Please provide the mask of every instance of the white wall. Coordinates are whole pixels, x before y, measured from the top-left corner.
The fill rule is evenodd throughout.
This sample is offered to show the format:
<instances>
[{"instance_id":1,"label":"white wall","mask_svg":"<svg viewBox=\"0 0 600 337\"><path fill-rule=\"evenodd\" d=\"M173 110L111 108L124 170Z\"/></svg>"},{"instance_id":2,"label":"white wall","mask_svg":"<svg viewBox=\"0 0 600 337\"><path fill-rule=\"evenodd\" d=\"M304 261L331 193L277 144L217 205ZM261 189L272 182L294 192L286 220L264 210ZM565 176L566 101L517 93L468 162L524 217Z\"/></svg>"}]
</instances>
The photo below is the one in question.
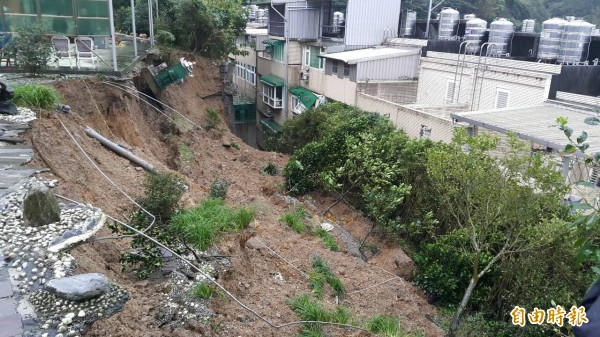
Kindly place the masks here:
<instances>
[{"instance_id":1,"label":"white wall","mask_svg":"<svg viewBox=\"0 0 600 337\"><path fill-rule=\"evenodd\" d=\"M349 0L347 10L346 17L345 44L351 46L364 46L379 45L385 41L386 28L388 31L388 37L392 38L397 37L397 32L400 15L400 8L401 2L397 0ZM395 36L389 36L392 31L396 33Z\"/></svg>"}]
</instances>

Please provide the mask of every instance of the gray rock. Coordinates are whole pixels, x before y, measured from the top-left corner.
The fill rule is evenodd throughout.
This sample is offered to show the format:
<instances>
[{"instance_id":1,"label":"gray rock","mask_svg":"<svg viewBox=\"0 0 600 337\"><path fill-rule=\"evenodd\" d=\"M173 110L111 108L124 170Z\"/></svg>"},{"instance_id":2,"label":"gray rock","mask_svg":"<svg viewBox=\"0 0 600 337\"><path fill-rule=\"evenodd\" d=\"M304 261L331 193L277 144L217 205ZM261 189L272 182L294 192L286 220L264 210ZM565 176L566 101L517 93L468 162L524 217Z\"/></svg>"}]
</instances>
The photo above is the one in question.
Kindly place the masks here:
<instances>
[{"instance_id":1,"label":"gray rock","mask_svg":"<svg viewBox=\"0 0 600 337\"><path fill-rule=\"evenodd\" d=\"M57 199L47 186L39 182L34 182L31 185L23 201L23 219L26 226L37 227L60 221L60 210Z\"/></svg>"},{"instance_id":2,"label":"gray rock","mask_svg":"<svg viewBox=\"0 0 600 337\"><path fill-rule=\"evenodd\" d=\"M49 291L64 299L76 301L81 301L97 297L110 291L109 281L104 275L97 273L92 273L88 274L83 274L51 280L47 282L45 288Z\"/></svg>"}]
</instances>

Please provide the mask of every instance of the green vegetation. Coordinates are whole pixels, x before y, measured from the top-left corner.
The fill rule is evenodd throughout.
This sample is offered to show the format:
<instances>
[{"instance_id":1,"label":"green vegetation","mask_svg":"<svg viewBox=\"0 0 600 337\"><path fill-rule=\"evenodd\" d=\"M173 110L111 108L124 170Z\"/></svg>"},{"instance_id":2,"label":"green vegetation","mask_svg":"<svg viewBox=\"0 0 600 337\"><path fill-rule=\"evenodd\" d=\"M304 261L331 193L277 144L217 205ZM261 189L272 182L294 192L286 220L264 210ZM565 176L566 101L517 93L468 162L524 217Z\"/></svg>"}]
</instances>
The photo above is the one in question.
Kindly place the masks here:
<instances>
[{"instance_id":1,"label":"green vegetation","mask_svg":"<svg viewBox=\"0 0 600 337\"><path fill-rule=\"evenodd\" d=\"M346 201L374 221L373 233L398 241L410 252L420 272L414 281L427 292L432 302L452 309L455 317L449 333L464 335L464 330L458 329L462 316L483 335L514 335L513 330L503 324L509 317L510 310L517 304L527 309L551 307L553 303L578 304L595 277L591 270L597 257L593 248L598 246L600 216L575 217L562 202L567 190L553 163L541 155L529 152L529 146L512 136L508 137L508 146L498 147L499 139L488 135L468 137L465 130L458 130L451 145L424 140L411 139L398 130L385 118L336 103L330 103L308 111L285 123L277 148L293 154L284 170L286 189L295 194L319 191L333 195L336 202ZM317 295L323 293L324 281L322 274L312 272L311 288ZM532 326L532 334L555 336L563 332L545 331L543 327ZM546 264L538 262L560 253L561 263Z\"/></svg>"},{"instance_id":2,"label":"green vegetation","mask_svg":"<svg viewBox=\"0 0 600 337\"><path fill-rule=\"evenodd\" d=\"M271 176L275 176L279 175L279 168L274 163L270 162L260 171L264 174L270 175Z\"/></svg>"},{"instance_id":3,"label":"green vegetation","mask_svg":"<svg viewBox=\"0 0 600 337\"><path fill-rule=\"evenodd\" d=\"M229 184L230 183L225 180L221 179L216 179L211 182L210 191L209 196L210 194L210 198L225 199L228 191Z\"/></svg>"},{"instance_id":4,"label":"green vegetation","mask_svg":"<svg viewBox=\"0 0 600 337\"><path fill-rule=\"evenodd\" d=\"M7 47L5 51L8 55L13 55L18 66L24 69L33 76L38 75L42 69L46 67L52 56L52 46L48 37L49 32L43 24L36 23L16 27L16 35L12 42Z\"/></svg>"},{"instance_id":5,"label":"green vegetation","mask_svg":"<svg viewBox=\"0 0 600 337\"><path fill-rule=\"evenodd\" d=\"M184 180L173 174L151 173L146 176L144 187L144 194L135 201L156 217L155 222L150 228L152 217L140 210L131 214L130 225L139 230L145 230L147 234L163 243L171 246L178 241L178 234L170 230L169 221L179 206L179 202L185 190ZM155 244L141 236L135 236L131 242L132 252L123 254L120 258L123 268L130 268L134 274L141 278L146 278L162 266L162 252ZM117 233L130 235L135 233L114 225L110 228Z\"/></svg>"},{"instance_id":6,"label":"green vegetation","mask_svg":"<svg viewBox=\"0 0 600 337\"><path fill-rule=\"evenodd\" d=\"M214 291L210 284L209 284L205 282L201 282L201 283L196 284L192 290L192 294L197 298L206 300L211 298L213 296L214 292Z\"/></svg>"},{"instance_id":7,"label":"green vegetation","mask_svg":"<svg viewBox=\"0 0 600 337\"><path fill-rule=\"evenodd\" d=\"M180 212L173 216L171 220L171 227L182 236L184 240L198 250L205 250L215 243L220 234L229 231L238 231L247 228L254 218L255 213L251 209L245 208L235 210L224 204L223 199L217 198L212 198L202 202L195 209Z\"/></svg>"},{"instance_id":8,"label":"green vegetation","mask_svg":"<svg viewBox=\"0 0 600 337\"><path fill-rule=\"evenodd\" d=\"M57 105L61 103L63 99L61 95L53 88L48 86L36 84L27 84L25 85L21 85L15 88L13 101L15 105L32 108L53 109L57 107Z\"/></svg>"},{"instance_id":9,"label":"green vegetation","mask_svg":"<svg viewBox=\"0 0 600 337\"><path fill-rule=\"evenodd\" d=\"M216 0L158 0L160 15L155 22L155 31L161 51L169 54L174 47L187 51L195 52L202 56L214 59L224 59L231 53L237 54L241 53L235 46L235 39L243 34L245 28L247 12L242 6L239 0L228 1ZM126 0L114 0L115 14L115 25L117 30L125 33L132 32L130 1ZM149 35L148 4L147 0L136 0L135 5L136 30L138 34L144 33Z\"/></svg>"},{"instance_id":10,"label":"green vegetation","mask_svg":"<svg viewBox=\"0 0 600 337\"><path fill-rule=\"evenodd\" d=\"M310 299L309 295L305 294L291 300L290 305L293 311L297 313L302 321L311 321L330 322L343 324L347 324L350 319L350 312L344 308L339 307L332 311L327 310L321 306L318 302ZM307 323L302 325L300 336L303 337L318 337L323 336L322 324Z\"/></svg>"},{"instance_id":11,"label":"green vegetation","mask_svg":"<svg viewBox=\"0 0 600 337\"><path fill-rule=\"evenodd\" d=\"M309 274L309 287L314 295L319 299L323 298L325 290L325 284L329 284L332 289L335 296L343 296L346 292L344 285L333 273L329 265L321 258L315 255L312 260L312 269Z\"/></svg>"},{"instance_id":12,"label":"green vegetation","mask_svg":"<svg viewBox=\"0 0 600 337\"><path fill-rule=\"evenodd\" d=\"M373 333L379 334L385 337L402 337L406 336L406 335L401 327L397 318L388 316L383 316L379 315L372 318L367 322L365 326L367 330Z\"/></svg>"},{"instance_id":13,"label":"green vegetation","mask_svg":"<svg viewBox=\"0 0 600 337\"><path fill-rule=\"evenodd\" d=\"M280 220L295 231L300 234L306 232L306 226L304 220L309 214L301 207L295 207L292 211L285 214L280 218Z\"/></svg>"},{"instance_id":14,"label":"green vegetation","mask_svg":"<svg viewBox=\"0 0 600 337\"><path fill-rule=\"evenodd\" d=\"M207 130L215 129L219 125L221 121L219 113L217 110L211 108L207 108L209 109L206 109L205 120L206 123L205 128Z\"/></svg>"},{"instance_id":15,"label":"green vegetation","mask_svg":"<svg viewBox=\"0 0 600 337\"><path fill-rule=\"evenodd\" d=\"M192 149L184 142L180 142L178 146L179 158L182 164L187 166L191 163L194 158L194 153Z\"/></svg>"},{"instance_id":16,"label":"green vegetation","mask_svg":"<svg viewBox=\"0 0 600 337\"><path fill-rule=\"evenodd\" d=\"M331 234L320 227L318 227L315 232L316 235L322 239L324 243L330 250L335 251L339 251L339 247Z\"/></svg>"}]
</instances>

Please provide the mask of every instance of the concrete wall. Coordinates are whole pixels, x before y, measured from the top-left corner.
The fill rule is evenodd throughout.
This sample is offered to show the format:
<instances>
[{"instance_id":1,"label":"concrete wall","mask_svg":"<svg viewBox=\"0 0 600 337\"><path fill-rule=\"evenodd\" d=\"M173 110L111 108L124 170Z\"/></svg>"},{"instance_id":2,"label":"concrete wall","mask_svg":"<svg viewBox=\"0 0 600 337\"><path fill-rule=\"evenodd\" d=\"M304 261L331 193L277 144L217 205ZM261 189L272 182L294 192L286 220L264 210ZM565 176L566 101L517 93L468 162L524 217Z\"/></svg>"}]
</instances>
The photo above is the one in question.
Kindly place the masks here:
<instances>
[{"instance_id":1,"label":"concrete wall","mask_svg":"<svg viewBox=\"0 0 600 337\"><path fill-rule=\"evenodd\" d=\"M490 68L485 71L481 69L477 72L477 84L474 83L475 69L467 66L462 69L454 65L441 63L423 57L419 76L419 83L417 97L417 104L440 105L448 103L446 97L447 80L456 80L455 99L454 103L473 104L473 110L486 110L495 108L497 89L504 89L510 91L508 107L518 107L540 105L548 98L551 80L551 74L526 74L516 71L512 73L496 68Z\"/></svg>"},{"instance_id":2,"label":"concrete wall","mask_svg":"<svg viewBox=\"0 0 600 337\"><path fill-rule=\"evenodd\" d=\"M366 111L377 113L388 118L397 128L407 133L410 137L421 138L422 124L431 129L431 131L428 137L435 141L450 142L453 135L453 126L451 120L422 112L387 101L361 93L358 93L356 97L356 106Z\"/></svg>"},{"instance_id":3,"label":"concrete wall","mask_svg":"<svg viewBox=\"0 0 600 337\"><path fill-rule=\"evenodd\" d=\"M336 75L326 75L324 71L312 68L309 69L309 81L299 81L299 85L300 85L314 92L322 95L328 98L351 105L356 105L356 100L357 84L348 78L340 78Z\"/></svg>"}]
</instances>

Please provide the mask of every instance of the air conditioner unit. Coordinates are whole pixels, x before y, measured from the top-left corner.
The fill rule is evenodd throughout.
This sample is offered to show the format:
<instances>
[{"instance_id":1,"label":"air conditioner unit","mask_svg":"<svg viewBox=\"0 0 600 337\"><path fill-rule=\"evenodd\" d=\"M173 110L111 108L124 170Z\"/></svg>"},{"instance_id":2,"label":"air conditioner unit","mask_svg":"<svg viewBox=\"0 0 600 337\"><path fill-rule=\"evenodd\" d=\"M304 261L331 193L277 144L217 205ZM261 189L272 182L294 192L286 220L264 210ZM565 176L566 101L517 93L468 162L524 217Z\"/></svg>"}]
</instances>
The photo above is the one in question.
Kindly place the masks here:
<instances>
[{"instance_id":1,"label":"air conditioner unit","mask_svg":"<svg viewBox=\"0 0 600 337\"><path fill-rule=\"evenodd\" d=\"M304 81L308 81L309 79L309 70L305 69L307 70L302 70L300 73L300 80Z\"/></svg>"}]
</instances>

